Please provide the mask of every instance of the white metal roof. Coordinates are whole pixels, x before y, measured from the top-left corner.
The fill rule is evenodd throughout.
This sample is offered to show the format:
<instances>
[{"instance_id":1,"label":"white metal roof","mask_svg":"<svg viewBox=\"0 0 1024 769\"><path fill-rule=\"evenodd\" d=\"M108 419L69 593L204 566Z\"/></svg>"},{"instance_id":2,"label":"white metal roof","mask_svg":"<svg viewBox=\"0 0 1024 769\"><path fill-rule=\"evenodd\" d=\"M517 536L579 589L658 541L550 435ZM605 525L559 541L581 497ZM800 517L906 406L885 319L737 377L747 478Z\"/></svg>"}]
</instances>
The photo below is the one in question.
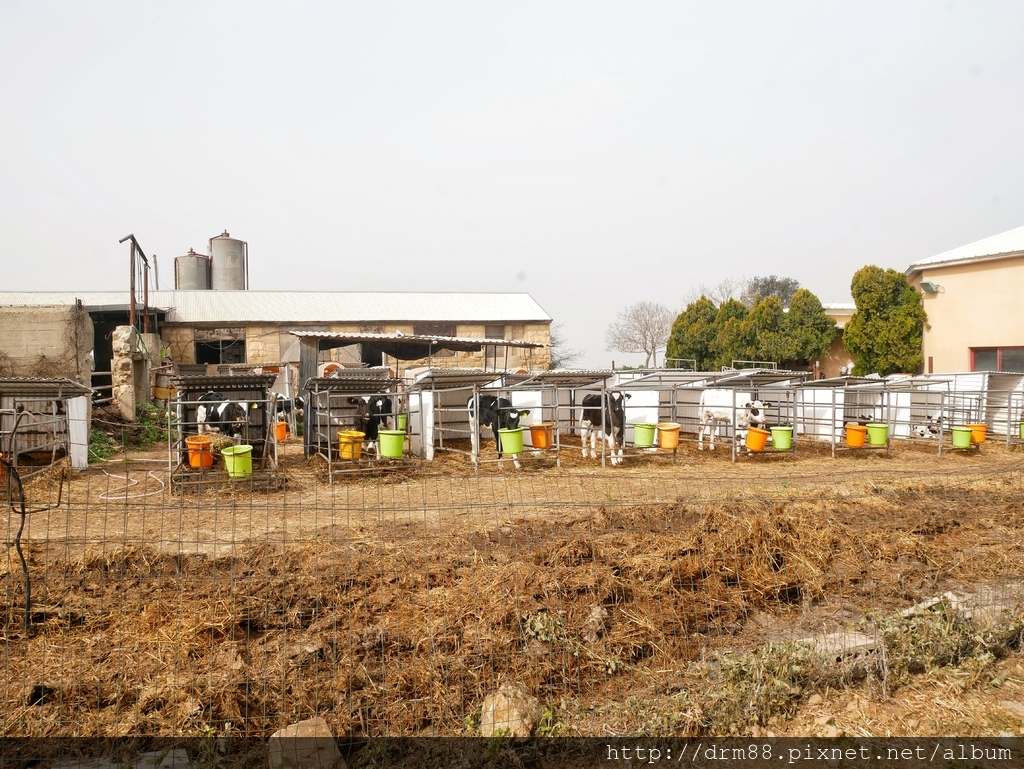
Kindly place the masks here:
<instances>
[{"instance_id":1,"label":"white metal roof","mask_svg":"<svg viewBox=\"0 0 1024 769\"><path fill-rule=\"evenodd\" d=\"M907 271L907 275L928 266L1009 256L1013 254L1024 254L1024 225L1017 228L959 247L913 263Z\"/></svg>"},{"instance_id":2,"label":"white metal roof","mask_svg":"<svg viewBox=\"0 0 1024 769\"><path fill-rule=\"evenodd\" d=\"M295 323L360 322L547 322L553 320L528 293L335 292L248 291L150 291L149 307L167 310L166 323L229 323L262 322ZM87 309L123 309L129 305L128 291L98 292L20 292L0 291L0 306L24 307L29 306L73 305L78 298Z\"/></svg>"}]
</instances>

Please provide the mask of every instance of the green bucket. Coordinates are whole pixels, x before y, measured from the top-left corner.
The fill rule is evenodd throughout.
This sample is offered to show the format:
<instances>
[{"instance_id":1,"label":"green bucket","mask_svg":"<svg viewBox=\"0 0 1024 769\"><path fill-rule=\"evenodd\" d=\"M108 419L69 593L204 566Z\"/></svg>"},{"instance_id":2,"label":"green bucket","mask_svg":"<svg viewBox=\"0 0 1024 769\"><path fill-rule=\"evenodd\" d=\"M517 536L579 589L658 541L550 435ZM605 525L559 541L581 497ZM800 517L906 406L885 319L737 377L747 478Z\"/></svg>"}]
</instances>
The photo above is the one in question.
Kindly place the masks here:
<instances>
[{"instance_id":1,"label":"green bucket","mask_svg":"<svg viewBox=\"0 0 1024 769\"><path fill-rule=\"evenodd\" d=\"M248 477L252 475L252 446L244 444L242 445L224 447L221 452L229 477L237 478Z\"/></svg>"},{"instance_id":2,"label":"green bucket","mask_svg":"<svg viewBox=\"0 0 1024 769\"><path fill-rule=\"evenodd\" d=\"M866 425L868 438L868 443L875 446L886 445L888 438L888 425L883 423L870 423Z\"/></svg>"},{"instance_id":3,"label":"green bucket","mask_svg":"<svg viewBox=\"0 0 1024 769\"><path fill-rule=\"evenodd\" d=\"M970 427L958 426L954 426L951 431L952 433L952 444L954 448L970 448L971 444L972 430Z\"/></svg>"},{"instance_id":4,"label":"green bucket","mask_svg":"<svg viewBox=\"0 0 1024 769\"><path fill-rule=\"evenodd\" d=\"M397 429L404 432L407 428L407 414L403 413L397 414Z\"/></svg>"},{"instance_id":5,"label":"green bucket","mask_svg":"<svg viewBox=\"0 0 1024 769\"><path fill-rule=\"evenodd\" d=\"M775 450L788 450L792 448L793 427L771 427L772 442Z\"/></svg>"},{"instance_id":6,"label":"green bucket","mask_svg":"<svg viewBox=\"0 0 1024 769\"><path fill-rule=\"evenodd\" d=\"M654 446L654 440L656 425L647 423L638 423L634 425L634 446L640 448L647 448Z\"/></svg>"},{"instance_id":7,"label":"green bucket","mask_svg":"<svg viewBox=\"0 0 1024 769\"><path fill-rule=\"evenodd\" d=\"M406 435L405 430L378 430L378 436L381 456L392 458L400 458L403 454Z\"/></svg>"},{"instance_id":8,"label":"green bucket","mask_svg":"<svg viewBox=\"0 0 1024 769\"><path fill-rule=\"evenodd\" d=\"M1021 422L1020 427L1020 434L1021 440L1024 440L1024 422Z\"/></svg>"},{"instance_id":9,"label":"green bucket","mask_svg":"<svg viewBox=\"0 0 1024 769\"><path fill-rule=\"evenodd\" d=\"M499 438L501 446L501 452L504 454L519 454L523 452L523 427L513 429L503 428L499 429Z\"/></svg>"}]
</instances>

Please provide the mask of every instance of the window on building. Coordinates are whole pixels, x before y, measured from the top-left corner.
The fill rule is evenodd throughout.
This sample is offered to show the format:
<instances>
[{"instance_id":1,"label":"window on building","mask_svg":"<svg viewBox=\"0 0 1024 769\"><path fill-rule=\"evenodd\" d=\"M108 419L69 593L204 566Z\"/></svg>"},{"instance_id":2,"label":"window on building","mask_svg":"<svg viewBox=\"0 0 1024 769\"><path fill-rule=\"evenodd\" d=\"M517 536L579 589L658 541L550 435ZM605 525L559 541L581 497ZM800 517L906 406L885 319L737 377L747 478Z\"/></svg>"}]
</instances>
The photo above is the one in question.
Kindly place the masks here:
<instances>
[{"instance_id":1,"label":"window on building","mask_svg":"<svg viewBox=\"0 0 1024 769\"><path fill-rule=\"evenodd\" d=\"M1024 347L1003 347L1001 348L972 348L972 371L1024 372Z\"/></svg>"},{"instance_id":2,"label":"window on building","mask_svg":"<svg viewBox=\"0 0 1024 769\"><path fill-rule=\"evenodd\" d=\"M484 337L488 339L505 339L506 326L502 325L485 325L484 330ZM497 360L499 355L503 355L505 348L492 345L485 345L485 355L487 359Z\"/></svg>"},{"instance_id":3,"label":"window on building","mask_svg":"<svg viewBox=\"0 0 1024 769\"><path fill-rule=\"evenodd\" d=\"M246 362L245 340L213 340L215 341L195 342L195 359L197 364L238 364Z\"/></svg>"},{"instance_id":4,"label":"window on building","mask_svg":"<svg viewBox=\"0 0 1024 769\"><path fill-rule=\"evenodd\" d=\"M420 336L440 336L453 337L457 336L457 327L453 324L436 324L432 325L413 325L413 334ZM449 357L454 356L454 352L449 350L435 350L433 354L436 357Z\"/></svg>"}]
</instances>

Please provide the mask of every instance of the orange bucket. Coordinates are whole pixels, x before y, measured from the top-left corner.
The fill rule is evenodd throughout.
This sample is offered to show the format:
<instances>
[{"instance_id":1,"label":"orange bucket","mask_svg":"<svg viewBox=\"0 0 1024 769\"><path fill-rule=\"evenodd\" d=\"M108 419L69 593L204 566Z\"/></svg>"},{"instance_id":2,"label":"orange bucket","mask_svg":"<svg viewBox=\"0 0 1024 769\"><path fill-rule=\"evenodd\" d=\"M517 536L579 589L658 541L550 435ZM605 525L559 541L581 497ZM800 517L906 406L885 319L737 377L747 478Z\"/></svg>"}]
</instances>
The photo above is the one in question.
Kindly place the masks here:
<instances>
[{"instance_id":1,"label":"orange bucket","mask_svg":"<svg viewBox=\"0 0 1024 769\"><path fill-rule=\"evenodd\" d=\"M275 435L278 442L286 440L287 435L287 423L283 421L277 421L275 427Z\"/></svg>"},{"instance_id":2,"label":"orange bucket","mask_svg":"<svg viewBox=\"0 0 1024 769\"><path fill-rule=\"evenodd\" d=\"M751 452L760 452L764 451L770 431L754 427L750 427L747 433L745 445Z\"/></svg>"},{"instance_id":3,"label":"orange bucket","mask_svg":"<svg viewBox=\"0 0 1024 769\"><path fill-rule=\"evenodd\" d=\"M553 443L553 423L538 423L530 426L532 448L543 449L552 447Z\"/></svg>"},{"instance_id":4,"label":"orange bucket","mask_svg":"<svg viewBox=\"0 0 1024 769\"><path fill-rule=\"evenodd\" d=\"M679 442L680 424L672 422L657 423L658 437L658 444L661 449L673 449L677 448Z\"/></svg>"},{"instance_id":5,"label":"orange bucket","mask_svg":"<svg viewBox=\"0 0 1024 769\"><path fill-rule=\"evenodd\" d=\"M848 424L846 427L846 442L849 447L862 448L865 444L867 433L867 427L862 425Z\"/></svg>"},{"instance_id":6,"label":"orange bucket","mask_svg":"<svg viewBox=\"0 0 1024 769\"><path fill-rule=\"evenodd\" d=\"M206 435L187 436L185 442L187 447L190 468L199 469L206 469L212 467L214 462L212 451L212 439Z\"/></svg>"},{"instance_id":7,"label":"orange bucket","mask_svg":"<svg viewBox=\"0 0 1024 769\"><path fill-rule=\"evenodd\" d=\"M987 425L985 424L969 424L965 426L971 429L971 442L977 444L984 443L986 439Z\"/></svg>"}]
</instances>

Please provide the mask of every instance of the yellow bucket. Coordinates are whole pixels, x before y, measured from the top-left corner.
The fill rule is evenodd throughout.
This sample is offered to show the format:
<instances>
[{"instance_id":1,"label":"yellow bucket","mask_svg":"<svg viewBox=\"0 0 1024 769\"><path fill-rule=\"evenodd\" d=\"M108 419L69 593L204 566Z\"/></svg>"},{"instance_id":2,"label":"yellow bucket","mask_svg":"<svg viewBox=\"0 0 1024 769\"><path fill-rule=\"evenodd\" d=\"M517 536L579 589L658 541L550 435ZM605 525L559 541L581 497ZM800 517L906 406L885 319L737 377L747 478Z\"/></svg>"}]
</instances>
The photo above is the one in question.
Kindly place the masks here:
<instances>
[{"instance_id":1,"label":"yellow bucket","mask_svg":"<svg viewBox=\"0 0 1024 769\"><path fill-rule=\"evenodd\" d=\"M360 431L347 431L343 430L338 432L339 452L339 457L343 459L359 460L361 456L361 447L365 434Z\"/></svg>"}]
</instances>

